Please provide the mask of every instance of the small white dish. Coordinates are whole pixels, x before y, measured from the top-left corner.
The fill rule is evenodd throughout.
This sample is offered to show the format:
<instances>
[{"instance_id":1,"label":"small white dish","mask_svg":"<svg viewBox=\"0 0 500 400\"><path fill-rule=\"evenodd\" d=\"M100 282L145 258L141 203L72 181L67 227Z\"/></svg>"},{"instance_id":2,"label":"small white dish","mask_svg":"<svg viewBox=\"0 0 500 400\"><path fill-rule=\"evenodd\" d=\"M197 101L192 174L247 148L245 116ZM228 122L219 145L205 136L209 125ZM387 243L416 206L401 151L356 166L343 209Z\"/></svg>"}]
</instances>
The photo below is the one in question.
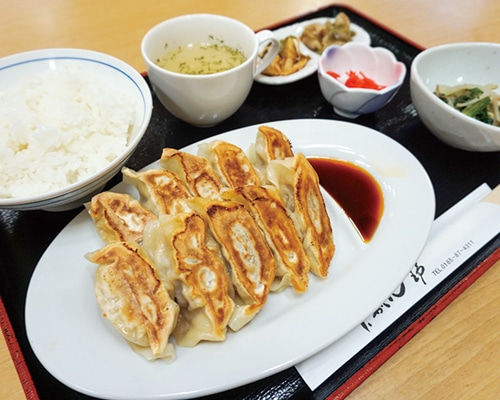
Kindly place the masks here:
<instances>
[{"instance_id":1,"label":"small white dish","mask_svg":"<svg viewBox=\"0 0 500 400\"><path fill-rule=\"evenodd\" d=\"M500 151L500 127L488 124L466 115L447 104L435 95L436 85L445 85L453 87L466 84L479 85L495 84L500 86L500 44L496 43L474 42L465 42L441 45L424 50L415 57L411 65L410 82L410 92L412 100L419 117L430 132L443 142L453 147L468 151L487 152L493 152ZM500 93L498 88L495 93Z\"/></svg>"},{"instance_id":2,"label":"small white dish","mask_svg":"<svg viewBox=\"0 0 500 400\"><path fill-rule=\"evenodd\" d=\"M348 43L342 46L330 46L321 54L318 70L318 78L321 91L326 100L332 105L335 112L344 117L353 119L363 114L372 113L383 107L391 101L401 86L406 75L406 65L398 61L391 51L382 47L373 47L359 43ZM383 87L379 89L360 87L351 87L347 85L348 75L352 72L359 76L363 75ZM335 78L329 74L335 73L339 76Z\"/></svg>"},{"instance_id":3,"label":"small white dish","mask_svg":"<svg viewBox=\"0 0 500 400\"><path fill-rule=\"evenodd\" d=\"M301 53L311 57L310 59L304 68L288 76L268 76L261 74L254 79L259 83L271 85L281 85L294 82L305 78L313 74L317 71L318 63L320 56L319 54L309 49L301 41L300 46ZM327 20L334 20L334 18L320 17L322 18L318 18L300 22L277 29L273 31L278 40L282 40L289 36L295 36L300 38L306 26L315 23L320 23L324 24ZM351 42L362 43L369 45L371 44L371 39L367 31L355 24L351 23L351 30L356 33Z\"/></svg>"}]
</instances>

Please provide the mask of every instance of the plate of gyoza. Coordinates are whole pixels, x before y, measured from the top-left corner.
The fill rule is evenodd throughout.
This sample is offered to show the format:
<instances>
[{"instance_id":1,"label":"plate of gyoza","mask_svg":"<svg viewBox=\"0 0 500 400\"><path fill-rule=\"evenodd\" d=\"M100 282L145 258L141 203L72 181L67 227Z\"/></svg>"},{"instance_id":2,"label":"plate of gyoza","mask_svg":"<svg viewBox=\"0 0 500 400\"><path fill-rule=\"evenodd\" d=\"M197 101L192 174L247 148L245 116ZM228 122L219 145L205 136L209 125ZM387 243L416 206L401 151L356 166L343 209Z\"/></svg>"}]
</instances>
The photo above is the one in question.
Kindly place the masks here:
<instances>
[{"instance_id":1,"label":"plate of gyoza","mask_svg":"<svg viewBox=\"0 0 500 400\"><path fill-rule=\"evenodd\" d=\"M26 301L26 326L28 338L37 358L54 377L75 390L94 397L110 399L184 399L220 392L267 377L310 357L349 332L380 306L411 270L425 243L435 214L434 190L425 169L410 152L386 135L357 124L326 120L285 120L246 127L218 135L180 150L158 148L159 160L140 171L123 170L123 182L98 196L59 233L41 258L31 278ZM374 235L369 241L363 239L342 207L320 186L309 162L310 156L342 160L363 169L380 185L384 208Z\"/></svg>"}]
</instances>

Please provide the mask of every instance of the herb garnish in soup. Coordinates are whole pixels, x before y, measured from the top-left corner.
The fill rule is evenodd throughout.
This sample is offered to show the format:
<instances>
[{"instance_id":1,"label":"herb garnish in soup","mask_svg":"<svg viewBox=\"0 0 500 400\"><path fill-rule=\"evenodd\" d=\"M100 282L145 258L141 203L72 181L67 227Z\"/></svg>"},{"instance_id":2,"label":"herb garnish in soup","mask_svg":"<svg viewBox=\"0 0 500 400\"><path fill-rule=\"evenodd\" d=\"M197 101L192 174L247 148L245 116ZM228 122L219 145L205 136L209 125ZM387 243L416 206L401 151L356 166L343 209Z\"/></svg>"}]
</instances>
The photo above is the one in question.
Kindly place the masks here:
<instances>
[{"instance_id":1,"label":"herb garnish in soup","mask_svg":"<svg viewBox=\"0 0 500 400\"><path fill-rule=\"evenodd\" d=\"M195 75L213 74L231 69L245 62L246 58L241 51L221 43L202 43L198 44L190 44L181 46L169 51L157 60L156 64L161 67L170 71L184 74Z\"/></svg>"}]
</instances>

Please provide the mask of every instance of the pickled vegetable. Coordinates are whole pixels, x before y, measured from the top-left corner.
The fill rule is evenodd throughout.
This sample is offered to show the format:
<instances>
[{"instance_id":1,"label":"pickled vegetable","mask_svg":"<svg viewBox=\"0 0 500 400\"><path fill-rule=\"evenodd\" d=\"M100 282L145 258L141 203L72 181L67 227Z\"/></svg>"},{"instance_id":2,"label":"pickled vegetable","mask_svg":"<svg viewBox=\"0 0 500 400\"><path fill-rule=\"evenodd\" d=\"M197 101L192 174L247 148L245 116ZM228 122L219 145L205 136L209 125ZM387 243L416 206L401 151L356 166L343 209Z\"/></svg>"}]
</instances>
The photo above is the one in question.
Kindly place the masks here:
<instances>
[{"instance_id":1,"label":"pickled vegetable","mask_svg":"<svg viewBox=\"0 0 500 400\"><path fill-rule=\"evenodd\" d=\"M347 80L343 82L346 87L353 88L358 88L379 90L384 89L386 86L378 84L372 79L368 77L362 72L356 72L351 70L347 72ZM340 81L340 74L333 71L327 71L327 74Z\"/></svg>"}]
</instances>

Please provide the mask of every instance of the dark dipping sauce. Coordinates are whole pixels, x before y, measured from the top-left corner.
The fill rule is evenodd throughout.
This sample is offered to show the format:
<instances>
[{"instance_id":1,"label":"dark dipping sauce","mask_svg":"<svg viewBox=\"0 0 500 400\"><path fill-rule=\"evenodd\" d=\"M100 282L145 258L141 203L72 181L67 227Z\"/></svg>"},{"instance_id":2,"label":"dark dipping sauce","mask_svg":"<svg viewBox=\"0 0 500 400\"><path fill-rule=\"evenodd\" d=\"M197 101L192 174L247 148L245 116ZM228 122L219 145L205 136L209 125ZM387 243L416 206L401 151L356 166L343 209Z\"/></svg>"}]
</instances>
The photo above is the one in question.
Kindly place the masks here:
<instances>
[{"instance_id":1,"label":"dark dipping sauce","mask_svg":"<svg viewBox=\"0 0 500 400\"><path fill-rule=\"evenodd\" d=\"M364 242L369 242L373 237L378 227L384 208L384 201L382 191L379 184L366 170L352 163L336 159L319 157L308 157L309 161L318 174L320 184L337 202L341 206L356 228L361 236Z\"/></svg>"}]
</instances>

